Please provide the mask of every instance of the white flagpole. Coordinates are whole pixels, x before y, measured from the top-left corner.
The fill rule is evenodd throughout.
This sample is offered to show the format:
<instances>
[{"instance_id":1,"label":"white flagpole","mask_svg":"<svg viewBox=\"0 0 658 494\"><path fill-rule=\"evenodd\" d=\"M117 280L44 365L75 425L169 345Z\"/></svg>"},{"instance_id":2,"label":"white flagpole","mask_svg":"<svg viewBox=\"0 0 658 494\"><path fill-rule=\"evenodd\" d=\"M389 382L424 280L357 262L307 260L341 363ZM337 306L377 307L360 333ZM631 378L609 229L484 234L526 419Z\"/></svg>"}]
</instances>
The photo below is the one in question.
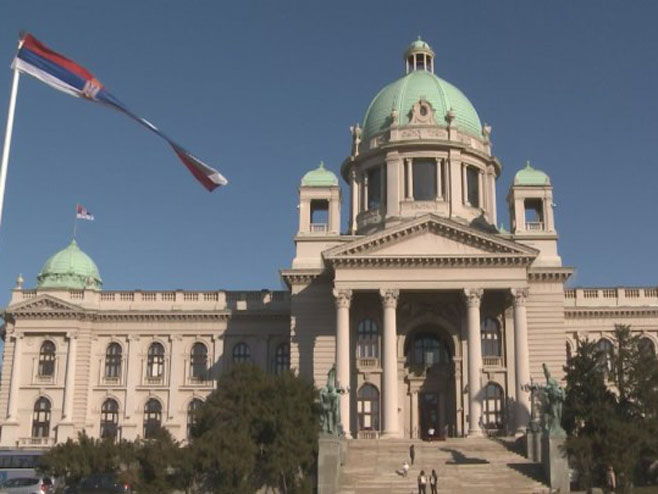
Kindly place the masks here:
<instances>
[{"instance_id":1,"label":"white flagpole","mask_svg":"<svg viewBox=\"0 0 658 494\"><path fill-rule=\"evenodd\" d=\"M12 82L5 136L0 169L0 223L1 225L6 182L8 163L9 154L11 142L16 101L19 81L19 71L14 67Z\"/></svg>"}]
</instances>

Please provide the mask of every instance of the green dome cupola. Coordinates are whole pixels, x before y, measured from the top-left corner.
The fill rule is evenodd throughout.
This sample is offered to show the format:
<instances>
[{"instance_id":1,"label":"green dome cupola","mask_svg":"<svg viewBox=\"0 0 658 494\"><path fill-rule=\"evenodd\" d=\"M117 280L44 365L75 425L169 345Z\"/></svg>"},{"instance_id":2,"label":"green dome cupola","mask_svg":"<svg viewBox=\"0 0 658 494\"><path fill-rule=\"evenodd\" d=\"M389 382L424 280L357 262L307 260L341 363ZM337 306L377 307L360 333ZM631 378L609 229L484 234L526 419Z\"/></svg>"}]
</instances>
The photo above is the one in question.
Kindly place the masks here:
<instances>
[{"instance_id":1,"label":"green dome cupola","mask_svg":"<svg viewBox=\"0 0 658 494\"><path fill-rule=\"evenodd\" d=\"M93 260L79 248L77 243L74 238L67 247L51 256L45 263L41 271L37 277L37 288L42 289L101 289L102 281L97 267Z\"/></svg>"},{"instance_id":2,"label":"green dome cupola","mask_svg":"<svg viewBox=\"0 0 658 494\"><path fill-rule=\"evenodd\" d=\"M324 167L324 163L321 161L318 167L306 173L302 179L301 184L302 186L313 187L321 187L338 186L339 182L337 176L332 172Z\"/></svg>"},{"instance_id":3,"label":"green dome cupola","mask_svg":"<svg viewBox=\"0 0 658 494\"><path fill-rule=\"evenodd\" d=\"M447 117L452 121L452 125L464 132L480 139L483 139L483 128L479 117L473 105L459 89L434 74L434 52L428 44L420 38L409 45L405 52L406 75L385 86L375 97L368 107L363 120L363 141L388 129L394 122L391 115L396 113L399 127L411 124L413 106L421 100L428 101L434 112L434 120L439 125L447 125Z\"/></svg>"},{"instance_id":4,"label":"green dome cupola","mask_svg":"<svg viewBox=\"0 0 658 494\"><path fill-rule=\"evenodd\" d=\"M544 172L532 167L529 161L526 161L525 167L520 170L515 174L514 181L514 185L523 186L543 186L551 184L549 176Z\"/></svg>"}]
</instances>

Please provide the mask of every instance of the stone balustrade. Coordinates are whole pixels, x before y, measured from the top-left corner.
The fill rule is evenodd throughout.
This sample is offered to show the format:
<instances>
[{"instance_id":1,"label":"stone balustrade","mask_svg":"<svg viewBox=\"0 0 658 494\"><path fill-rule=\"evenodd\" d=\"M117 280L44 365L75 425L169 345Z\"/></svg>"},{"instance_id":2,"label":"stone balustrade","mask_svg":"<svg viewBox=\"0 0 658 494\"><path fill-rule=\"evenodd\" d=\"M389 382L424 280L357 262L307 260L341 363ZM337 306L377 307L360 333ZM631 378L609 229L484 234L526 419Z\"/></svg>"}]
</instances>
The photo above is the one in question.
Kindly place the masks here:
<instances>
[{"instance_id":1,"label":"stone balustrade","mask_svg":"<svg viewBox=\"0 0 658 494\"><path fill-rule=\"evenodd\" d=\"M622 307L627 306L658 306L658 287L610 287L602 288L587 288L565 289L565 307L603 307L618 306Z\"/></svg>"}]
</instances>

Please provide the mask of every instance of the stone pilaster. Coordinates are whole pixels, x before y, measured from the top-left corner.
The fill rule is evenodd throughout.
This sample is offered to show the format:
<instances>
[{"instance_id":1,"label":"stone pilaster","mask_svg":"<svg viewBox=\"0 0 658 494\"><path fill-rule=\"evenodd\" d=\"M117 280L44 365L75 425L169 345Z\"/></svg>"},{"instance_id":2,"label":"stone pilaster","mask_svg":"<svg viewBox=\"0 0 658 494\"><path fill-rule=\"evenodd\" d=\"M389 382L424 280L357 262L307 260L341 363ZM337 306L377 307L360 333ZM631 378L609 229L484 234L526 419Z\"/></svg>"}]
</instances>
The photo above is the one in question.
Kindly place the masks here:
<instances>
[{"instance_id":1,"label":"stone pilaster","mask_svg":"<svg viewBox=\"0 0 658 494\"><path fill-rule=\"evenodd\" d=\"M351 423L350 413L351 393L349 390L350 378L350 307L352 296L352 291L344 289L334 289L333 294L335 299L336 309L336 374L338 385L348 390L341 398L340 403L341 419L346 437L351 437L350 425Z\"/></svg>"},{"instance_id":2,"label":"stone pilaster","mask_svg":"<svg viewBox=\"0 0 658 494\"><path fill-rule=\"evenodd\" d=\"M394 437L399 437L398 400L398 378L397 343L396 312L399 295L399 290L388 289L379 291L382 298L384 316L383 341L383 357L382 361L383 367L382 391L383 399L383 436Z\"/></svg>"},{"instance_id":3,"label":"stone pilaster","mask_svg":"<svg viewBox=\"0 0 658 494\"><path fill-rule=\"evenodd\" d=\"M11 371L9 396L8 399L8 411L7 422L16 422L18 418L18 401L20 368L22 359L22 354L23 334L19 332L15 332L13 335L14 341L14 353Z\"/></svg>"},{"instance_id":4,"label":"stone pilaster","mask_svg":"<svg viewBox=\"0 0 658 494\"><path fill-rule=\"evenodd\" d=\"M469 413L469 428L468 435L473 437L482 436L481 421L482 412L481 393L482 389L481 382L482 357L481 352L480 308L483 289L465 289L464 294L467 308L468 348L468 381Z\"/></svg>"},{"instance_id":5,"label":"stone pilaster","mask_svg":"<svg viewBox=\"0 0 658 494\"><path fill-rule=\"evenodd\" d=\"M68 347L66 369L65 379L64 398L62 418L64 422L71 423L73 412L73 401L75 382L75 370L77 346L77 333L70 332L67 334L68 342Z\"/></svg>"}]
</instances>

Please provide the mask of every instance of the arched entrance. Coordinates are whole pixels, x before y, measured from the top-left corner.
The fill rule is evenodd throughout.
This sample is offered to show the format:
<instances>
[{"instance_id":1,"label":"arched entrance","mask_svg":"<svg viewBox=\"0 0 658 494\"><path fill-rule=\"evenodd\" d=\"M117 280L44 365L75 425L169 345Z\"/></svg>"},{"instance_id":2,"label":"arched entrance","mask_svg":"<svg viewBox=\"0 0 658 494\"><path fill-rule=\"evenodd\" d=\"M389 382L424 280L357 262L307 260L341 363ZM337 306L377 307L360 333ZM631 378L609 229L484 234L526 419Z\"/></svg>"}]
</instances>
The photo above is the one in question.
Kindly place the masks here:
<instances>
[{"instance_id":1,"label":"arched entrance","mask_svg":"<svg viewBox=\"0 0 658 494\"><path fill-rule=\"evenodd\" d=\"M411 437L431 440L456 435L455 377L453 359L455 352L450 334L437 325L426 324L413 329L406 338L404 347L405 363L405 381L408 387L409 407L409 433Z\"/></svg>"}]
</instances>

